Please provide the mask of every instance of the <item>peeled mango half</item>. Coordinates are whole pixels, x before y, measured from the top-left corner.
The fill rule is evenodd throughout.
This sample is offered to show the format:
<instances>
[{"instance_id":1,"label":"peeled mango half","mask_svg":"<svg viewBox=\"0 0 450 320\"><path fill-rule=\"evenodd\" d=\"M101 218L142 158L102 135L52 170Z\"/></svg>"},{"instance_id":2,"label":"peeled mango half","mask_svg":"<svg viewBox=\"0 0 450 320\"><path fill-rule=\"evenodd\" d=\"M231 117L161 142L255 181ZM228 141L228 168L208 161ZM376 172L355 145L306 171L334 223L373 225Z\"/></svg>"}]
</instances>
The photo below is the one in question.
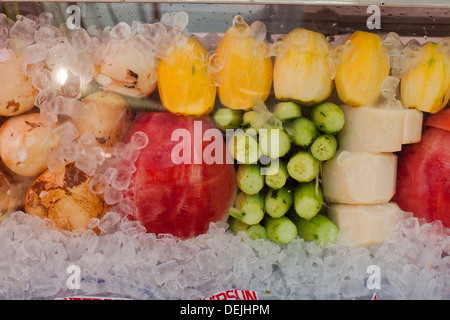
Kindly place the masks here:
<instances>
[{"instance_id":1,"label":"peeled mango half","mask_svg":"<svg viewBox=\"0 0 450 320\"><path fill-rule=\"evenodd\" d=\"M250 33L250 28L241 16L236 16L233 21L233 26L229 28L219 43L216 49L216 53L224 62L223 68L219 72L221 79L221 83L218 89L218 93L221 103L228 108L235 109L250 110L257 103L263 102L268 98L272 86L273 72L273 68L272 61L270 56L257 56L254 50L256 46L265 46L268 52L268 48L265 40L258 41L253 38Z\"/></svg>"},{"instance_id":2,"label":"peeled mango half","mask_svg":"<svg viewBox=\"0 0 450 320\"><path fill-rule=\"evenodd\" d=\"M401 100L404 105L426 112L435 113L443 109L447 104L450 98L450 54L442 52L440 52L438 43L428 42L422 46L424 53L421 63L414 69L409 71L408 74L401 79Z\"/></svg>"},{"instance_id":3,"label":"peeled mango half","mask_svg":"<svg viewBox=\"0 0 450 320\"><path fill-rule=\"evenodd\" d=\"M315 104L324 100L330 96L333 88L333 81L336 71L336 67L330 55L331 51L331 47L326 37L322 34L304 29L298 28L290 32L282 41L286 45L288 49L285 55L276 57L274 67L274 89L277 99L292 99L307 104Z\"/></svg>"},{"instance_id":4,"label":"peeled mango half","mask_svg":"<svg viewBox=\"0 0 450 320\"><path fill-rule=\"evenodd\" d=\"M337 72L335 79L336 90L341 101L346 104L353 106L369 106L375 104L381 94L381 86L385 78L389 76L390 68L387 55L381 50L381 38L378 34L360 31L356 31L346 39L351 43L351 49L348 56L338 65Z\"/></svg>"},{"instance_id":5,"label":"peeled mango half","mask_svg":"<svg viewBox=\"0 0 450 320\"><path fill-rule=\"evenodd\" d=\"M208 75L206 59L207 51L199 41L191 36L183 46L175 46L172 52L166 55L159 63L157 73L158 89L163 106L169 111L175 114L186 115L201 115L210 113L213 109L216 95L216 87L210 84L210 80Z\"/></svg>"}]
</instances>

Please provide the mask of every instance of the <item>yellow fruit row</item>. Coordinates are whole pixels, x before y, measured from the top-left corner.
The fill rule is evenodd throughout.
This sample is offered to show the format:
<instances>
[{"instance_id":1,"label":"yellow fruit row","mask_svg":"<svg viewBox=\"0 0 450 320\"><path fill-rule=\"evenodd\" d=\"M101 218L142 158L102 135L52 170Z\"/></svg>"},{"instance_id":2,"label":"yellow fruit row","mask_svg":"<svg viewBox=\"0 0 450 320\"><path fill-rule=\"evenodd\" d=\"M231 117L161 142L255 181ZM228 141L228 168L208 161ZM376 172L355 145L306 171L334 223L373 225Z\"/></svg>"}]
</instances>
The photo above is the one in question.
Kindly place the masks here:
<instances>
[{"instance_id":1,"label":"yellow fruit row","mask_svg":"<svg viewBox=\"0 0 450 320\"><path fill-rule=\"evenodd\" d=\"M335 87L340 100L346 104L354 106L370 106L376 104L380 96L383 82L391 73L389 54L383 48L381 36L373 33L356 31L345 40L343 44L332 48L326 37L322 34L313 31L297 28L286 35L272 52L265 40L251 35L252 31L245 21L235 19L233 26L229 28L213 53L208 53L199 41L192 37L188 38L185 44L177 47L170 53L162 58L157 68L157 81L159 93L164 107L172 113L186 115L199 115L211 113L217 96L223 106L233 109L251 110L256 103L266 101L273 87L275 98L282 100L293 100L306 105L314 105L328 98ZM434 113L442 109L450 99L450 54L441 51L437 43L429 42L421 46L420 61L404 75L400 79L401 90L399 95L402 105L426 112Z\"/></svg>"}]
</instances>

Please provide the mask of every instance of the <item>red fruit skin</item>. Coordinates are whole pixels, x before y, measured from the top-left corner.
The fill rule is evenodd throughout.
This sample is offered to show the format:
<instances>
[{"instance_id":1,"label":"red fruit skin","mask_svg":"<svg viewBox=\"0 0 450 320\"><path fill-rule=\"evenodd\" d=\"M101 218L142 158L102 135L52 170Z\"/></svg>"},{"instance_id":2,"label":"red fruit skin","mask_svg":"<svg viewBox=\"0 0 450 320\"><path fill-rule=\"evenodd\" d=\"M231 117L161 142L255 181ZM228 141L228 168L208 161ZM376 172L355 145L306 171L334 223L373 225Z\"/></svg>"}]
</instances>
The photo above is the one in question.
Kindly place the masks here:
<instances>
[{"instance_id":1,"label":"red fruit skin","mask_svg":"<svg viewBox=\"0 0 450 320\"><path fill-rule=\"evenodd\" d=\"M437 113L429 115L425 123L426 126L430 126L441 129L445 130L450 131L450 108L447 108L442 110Z\"/></svg>"},{"instance_id":2,"label":"red fruit skin","mask_svg":"<svg viewBox=\"0 0 450 320\"><path fill-rule=\"evenodd\" d=\"M158 234L170 234L181 239L188 239L207 232L211 222L226 221L229 207L233 205L237 193L236 172L233 163L226 164L226 149L225 141L222 142L224 159L221 163L206 164L202 159L202 164L196 164L192 161L188 164L174 164L171 157L172 150L181 140L171 141L173 131L177 129L187 129L191 135L192 159L194 154L194 121L201 121L202 127L202 135L208 128L218 130L208 117L180 116L164 112L148 112L140 115L135 119L128 132L124 142L128 142L135 131L145 132L149 138L149 143L140 153L139 157L135 164L138 170L133 174L131 184L125 195L132 198L139 212L136 218L147 228L147 232ZM203 150L211 141L201 142Z\"/></svg>"},{"instance_id":3,"label":"red fruit skin","mask_svg":"<svg viewBox=\"0 0 450 320\"><path fill-rule=\"evenodd\" d=\"M402 210L413 213L417 218L425 218L427 222L437 220L441 220L445 227L450 227L450 131L444 130L431 126L425 127L422 136L421 142L409 145L399 154L397 177L397 184L396 193L394 199Z\"/></svg>"}]
</instances>

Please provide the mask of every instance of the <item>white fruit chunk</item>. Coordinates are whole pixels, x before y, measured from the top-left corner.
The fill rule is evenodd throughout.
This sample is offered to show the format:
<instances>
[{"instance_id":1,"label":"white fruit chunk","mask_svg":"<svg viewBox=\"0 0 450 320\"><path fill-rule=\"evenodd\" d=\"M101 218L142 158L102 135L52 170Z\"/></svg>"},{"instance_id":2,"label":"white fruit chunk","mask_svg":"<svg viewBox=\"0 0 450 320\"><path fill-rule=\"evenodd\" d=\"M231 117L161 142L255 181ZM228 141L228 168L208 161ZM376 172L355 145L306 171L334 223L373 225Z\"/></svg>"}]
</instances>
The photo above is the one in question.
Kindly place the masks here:
<instances>
[{"instance_id":1,"label":"white fruit chunk","mask_svg":"<svg viewBox=\"0 0 450 320\"><path fill-rule=\"evenodd\" d=\"M395 202L378 205L357 205L335 204L331 205L328 212L330 219L336 224L339 229L342 241L346 242L350 245L363 246L369 246L381 244L387 240L390 234L396 227L401 210Z\"/></svg>"},{"instance_id":2,"label":"white fruit chunk","mask_svg":"<svg viewBox=\"0 0 450 320\"><path fill-rule=\"evenodd\" d=\"M338 136L339 145L342 150L354 151L379 152L396 152L400 151L402 147L404 126L404 118L405 114L402 109L393 109L370 107L356 107L345 105L341 106L345 116L345 124Z\"/></svg>"},{"instance_id":3,"label":"white fruit chunk","mask_svg":"<svg viewBox=\"0 0 450 320\"><path fill-rule=\"evenodd\" d=\"M415 109L405 108L403 112L404 112L404 124L403 139L402 143L405 144L416 143L420 142L421 138L422 131L423 117L423 112L419 110Z\"/></svg>"},{"instance_id":4,"label":"white fruit chunk","mask_svg":"<svg viewBox=\"0 0 450 320\"><path fill-rule=\"evenodd\" d=\"M327 201L335 203L358 204L381 204L389 202L393 196L396 188L397 164L397 154L389 153L350 152L348 151L338 150L335 156L323 164L322 179L324 197Z\"/></svg>"}]
</instances>

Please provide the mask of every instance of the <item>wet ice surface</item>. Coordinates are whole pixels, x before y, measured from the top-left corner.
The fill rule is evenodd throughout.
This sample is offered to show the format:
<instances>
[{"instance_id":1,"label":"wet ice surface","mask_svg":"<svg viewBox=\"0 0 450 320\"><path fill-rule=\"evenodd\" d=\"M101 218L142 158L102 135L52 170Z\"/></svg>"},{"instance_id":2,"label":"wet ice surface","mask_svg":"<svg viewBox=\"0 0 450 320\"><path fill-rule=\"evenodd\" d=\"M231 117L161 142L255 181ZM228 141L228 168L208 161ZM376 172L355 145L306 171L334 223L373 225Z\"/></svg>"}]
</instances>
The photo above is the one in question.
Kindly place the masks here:
<instances>
[{"instance_id":1,"label":"wet ice surface","mask_svg":"<svg viewBox=\"0 0 450 320\"><path fill-rule=\"evenodd\" d=\"M123 218L112 211L100 220L94 218L88 226L102 230L98 235L91 228L79 234L56 231L51 222L20 212L16 212L5 218L0 226L0 275L0 297L4 299L53 299L77 295L122 297L132 299L203 299L224 290L243 289L257 291L259 299L371 299L376 292L378 299L450 299L450 230L443 228L439 222L425 223L416 218L405 215L391 239L383 244L367 248L347 246L340 242L322 247L298 238L286 245L280 245L264 240L251 241L243 235L235 235L226 230L227 225L223 223L211 224L209 232L190 240L180 241L168 235L156 236L145 231L140 224ZM377 266L381 274L380 289L374 288L370 278L373 273L368 266ZM78 289L69 289L74 283L70 266L77 266L80 271Z\"/></svg>"}]
</instances>

